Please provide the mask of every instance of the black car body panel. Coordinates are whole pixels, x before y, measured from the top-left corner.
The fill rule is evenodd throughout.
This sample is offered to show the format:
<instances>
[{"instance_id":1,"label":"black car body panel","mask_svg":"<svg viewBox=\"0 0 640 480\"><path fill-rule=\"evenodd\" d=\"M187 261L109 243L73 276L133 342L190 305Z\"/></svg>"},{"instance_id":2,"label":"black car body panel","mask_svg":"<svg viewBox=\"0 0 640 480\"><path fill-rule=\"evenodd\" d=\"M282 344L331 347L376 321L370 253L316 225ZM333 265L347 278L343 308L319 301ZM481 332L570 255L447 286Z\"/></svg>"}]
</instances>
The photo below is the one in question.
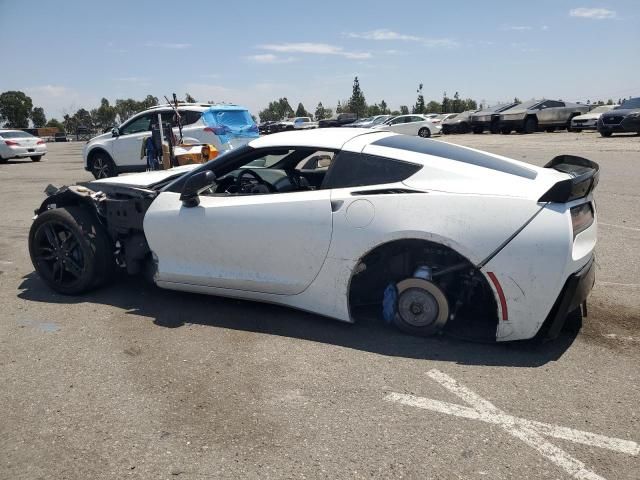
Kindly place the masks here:
<instances>
[{"instance_id":1,"label":"black car body panel","mask_svg":"<svg viewBox=\"0 0 640 480\"><path fill-rule=\"evenodd\" d=\"M498 133L499 129L500 113L516 106L520 103L518 101L506 104L501 104L476 112L470 116L470 122L471 128L474 133L481 133L487 130L493 133Z\"/></svg>"},{"instance_id":2,"label":"black car body panel","mask_svg":"<svg viewBox=\"0 0 640 480\"><path fill-rule=\"evenodd\" d=\"M318 121L318 128L339 127L355 122L358 118L356 114L350 113L339 113L336 118L323 119Z\"/></svg>"}]
</instances>

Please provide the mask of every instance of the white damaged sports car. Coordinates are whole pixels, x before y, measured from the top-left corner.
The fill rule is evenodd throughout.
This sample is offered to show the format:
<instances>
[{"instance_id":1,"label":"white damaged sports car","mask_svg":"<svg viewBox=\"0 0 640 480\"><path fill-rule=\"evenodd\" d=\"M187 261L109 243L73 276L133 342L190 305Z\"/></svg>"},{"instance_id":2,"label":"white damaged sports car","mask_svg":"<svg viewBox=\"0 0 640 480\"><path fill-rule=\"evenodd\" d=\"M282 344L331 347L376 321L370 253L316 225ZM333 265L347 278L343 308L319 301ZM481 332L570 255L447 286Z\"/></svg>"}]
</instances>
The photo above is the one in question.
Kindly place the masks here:
<instances>
[{"instance_id":1,"label":"white damaged sports car","mask_svg":"<svg viewBox=\"0 0 640 480\"><path fill-rule=\"evenodd\" d=\"M60 293L76 295L109 281L116 268L126 269L130 274L147 274L159 287L281 304L348 322L373 312L404 331L421 336L442 332L484 340L503 341L556 336L567 318L586 314L586 299L594 283L594 252L597 230L593 192L599 177L598 165L586 159L565 155L556 157L543 168L448 143L374 130L336 128L282 133L256 139L205 164L111 178L58 189L49 186L48 197L37 210L28 240L32 262L42 281Z\"/></svg>"}]
</instances>

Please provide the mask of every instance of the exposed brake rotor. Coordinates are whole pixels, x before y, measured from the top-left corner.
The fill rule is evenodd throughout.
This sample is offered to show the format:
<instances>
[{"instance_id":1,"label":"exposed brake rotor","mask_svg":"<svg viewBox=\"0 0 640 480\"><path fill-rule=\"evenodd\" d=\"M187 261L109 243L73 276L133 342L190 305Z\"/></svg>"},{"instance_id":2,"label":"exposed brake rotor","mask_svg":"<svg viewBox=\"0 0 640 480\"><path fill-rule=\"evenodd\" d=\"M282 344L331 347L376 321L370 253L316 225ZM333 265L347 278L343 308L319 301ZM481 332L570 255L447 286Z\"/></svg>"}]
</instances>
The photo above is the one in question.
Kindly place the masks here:
<instances>
[{"instance_id":1,"label":"exposed brake rotor","mask_svg":"<svg viewBox=\"0 0 640 480\"><path fill-rule=\"evenodd\" d=\"M397 286L398 297L397 302L397 313L404 322L413 327L438 331L446 324L449 316L449 306L445 295L439 287L430 281L419 278L408 278L398 283Z\"/></svg>"}]
</instances>

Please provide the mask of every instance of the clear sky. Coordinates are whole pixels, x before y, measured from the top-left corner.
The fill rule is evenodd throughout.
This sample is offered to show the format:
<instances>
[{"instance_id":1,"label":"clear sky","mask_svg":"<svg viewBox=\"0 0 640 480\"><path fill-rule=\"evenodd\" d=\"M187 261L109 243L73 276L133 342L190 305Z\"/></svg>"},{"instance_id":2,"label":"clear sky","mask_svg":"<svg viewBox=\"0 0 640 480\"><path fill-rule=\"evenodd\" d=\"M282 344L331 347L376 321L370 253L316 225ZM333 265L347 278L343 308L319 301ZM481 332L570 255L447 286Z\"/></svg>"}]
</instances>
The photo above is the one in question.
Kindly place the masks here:
<instances>
[{"instance_id":1,"label":"clear sky","mask_svg":"<svg viewBox=\"0 0 640 480\"><path fill-rule=\"evenodd\" d=\"M422 0L210 1L30 0L0 0L0 44L2 48L0 91L21 89L33 97L34 105L44 107L48 118L97 106L101 97L115 98L192 94L198 101L225 101L247 105L254 115L270 101L286 95L294 109L300 100L312 113L320 100L329 108L350 96L353 77L357 74L369 104L385 99L391 108L415 103L417 85L423 82L425 98L440 100L444 91L490 103L515 97L523 99L543 97L583 101L640 95L640 0L534 0L432 1Z\"/></svg>"}]
</instances>

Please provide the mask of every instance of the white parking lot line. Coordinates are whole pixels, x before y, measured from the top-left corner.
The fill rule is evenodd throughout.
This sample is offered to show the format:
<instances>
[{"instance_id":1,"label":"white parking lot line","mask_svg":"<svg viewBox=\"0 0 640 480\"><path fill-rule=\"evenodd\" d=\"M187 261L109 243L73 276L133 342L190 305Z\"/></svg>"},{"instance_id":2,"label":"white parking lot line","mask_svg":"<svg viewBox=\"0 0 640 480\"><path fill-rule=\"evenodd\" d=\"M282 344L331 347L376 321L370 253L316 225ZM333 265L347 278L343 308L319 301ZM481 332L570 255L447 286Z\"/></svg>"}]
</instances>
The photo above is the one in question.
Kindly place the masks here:
<instances>
[{"instance_id":1,"label":"white parking lot line","mask_svg":"<svg viewBox=\"0 0 640 480\"><path fill-rule=\"evenodd\" d=\"M605 480L600 476L587 469L583 463L574 458L558 447L545 440L543 435L636 456L640 451L640 446L636 442L614 438L550 424L519 418L505 413L446 374L434 369L426 373L429 377L469 404L473 408L426 398L392 392L386 396L386 400L410 406L469 419L484 421L500 426L509 433L533 448L550 461L563 469L575 478L585 480Z\"/></svg>"},{"instance_id":2,"label":"white parking lot line","mask_svg":"<svg viewBox=\"0 0 640 480\"><path fill-rule=\"evenodd\" d=\"M639 231L640 233L640 228L632 227L621 225L598 222L598 225L603 226L615 228L618 228L626 230L635 231Z\"/></svg>"}]
</instances>

